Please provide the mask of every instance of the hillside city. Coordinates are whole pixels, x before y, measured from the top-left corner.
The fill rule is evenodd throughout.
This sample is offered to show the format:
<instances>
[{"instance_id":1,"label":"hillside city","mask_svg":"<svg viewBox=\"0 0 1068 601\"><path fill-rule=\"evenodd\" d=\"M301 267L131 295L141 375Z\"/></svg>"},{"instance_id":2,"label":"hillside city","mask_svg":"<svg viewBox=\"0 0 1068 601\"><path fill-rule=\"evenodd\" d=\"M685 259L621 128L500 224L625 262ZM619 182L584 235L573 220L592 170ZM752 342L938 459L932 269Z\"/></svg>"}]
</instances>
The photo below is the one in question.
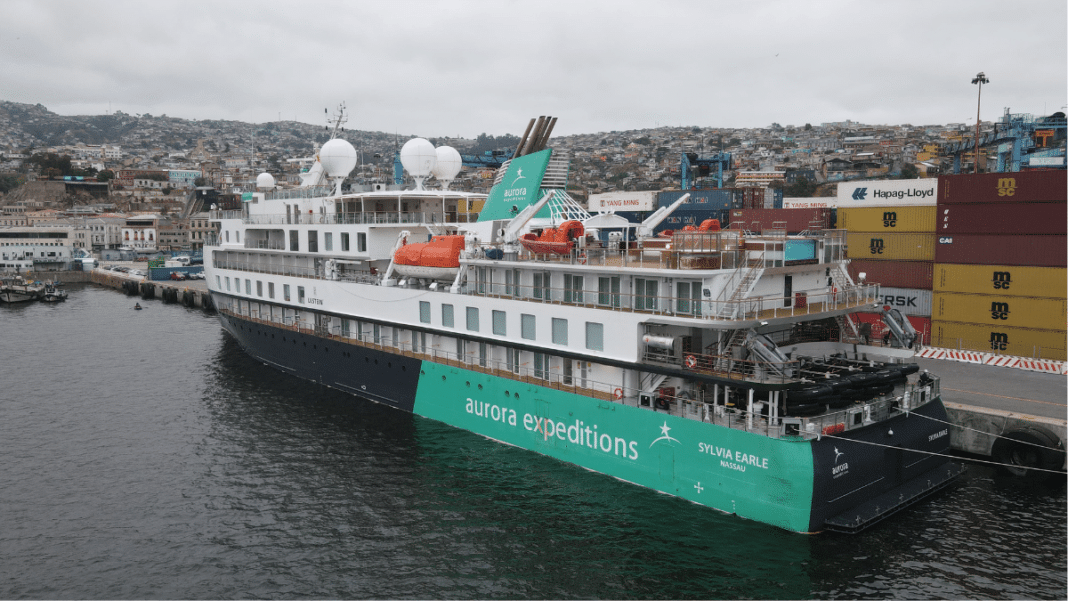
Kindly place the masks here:
<instances>
[{"instance_id":1,"label":"hillside city","mask_svg":"<svg viewBox=\"0 0 1068 601\"><path fill-rule=\"evenodd\" d=\"M222 207L242 192L254 189L257 175L268 171L281 186L296 186L319 146L332 136L329 110L320 125L283 121L259 124L217 120L196 120L120 112L94 116L60 116L43 106L0 101L0 228L66 227L74 247L97 253L122 247L121 228L130 218L150 219L160 233L153 247L162 251L199 250L210 228L206 210L212 203ZM837 182L860 179L933 177L956 168L972 169L973 154L958 152L955 166L947 148L973 140L975 126L958 123L934 125L870 125L848 122L770 126L746 129L693 126L605 132L551 137L552 148L572 154L568 192L582 203L593 193L680 189L685 175L687 188L737 187L782 189L786 197L833 196ZM358 149L358 163L347 184L351 192L394 183L394 160L398 150L411 136L342 128L336 134ZM513 151L520 137L480 135L477 139L429 138L434 146L450 145L467 157L485 157L493 151ZM450 189L486 193L493 183L494 167L465 167ZM979 170L988 171L996 157L984 151ZM998 123L982 122L982 136L996 130ZM718 170L699 158L725 167L718 182ZM729 153L731 162L714 163Z\"/></svg>"}]
</instances>

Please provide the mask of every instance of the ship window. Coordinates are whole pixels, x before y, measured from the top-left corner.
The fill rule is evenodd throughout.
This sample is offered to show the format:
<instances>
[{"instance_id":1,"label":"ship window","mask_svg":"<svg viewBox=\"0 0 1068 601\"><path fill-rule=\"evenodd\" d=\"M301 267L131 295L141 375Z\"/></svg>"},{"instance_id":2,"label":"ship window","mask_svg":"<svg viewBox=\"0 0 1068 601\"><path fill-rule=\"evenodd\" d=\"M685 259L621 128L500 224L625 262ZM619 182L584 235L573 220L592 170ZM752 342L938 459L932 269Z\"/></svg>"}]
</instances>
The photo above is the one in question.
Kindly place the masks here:
<instances>
[{"instance_id":1,"label":"ship window","mask_svg":"<svg viewBox=\"0 0 1068 601\"><path fill-rule=\"evenodd\" d=\"M554 344L567 345L568 343L568 323L566 319L552 318L552 340Z\"/></svg>"},{"instance_id":2,"label":"ship window","mask_svg":"<svg viewBox=\"0 0 1068 601\"><path fill-rule=\"evenodd\" d=\"M548 379L547 359L546 355L543 353L533 353L534 363L534 377L540 379Z\"/></svg>"},{"instance_id":3,"label":"ship window","mask_svg":"<svg viewBox=\"0 0 1068 601\"><path fill-rule=\"evenodd\" d=\"M219 289L222 286L220 276L217 275L216 278L216 284Z\"/></svg>"},{"instance_id":4,"label":"ship window","mask_svg":"<svg viewBox=\"0 0 1068 601\"><path fill-rule=\"evenodd\" d=\"M551 274L548 272L537 272L533 274L534 289L533 294L534 298L545 300L551 300L551 293L550 289L551 279Z\"/></svg>"},{"instance_id":5,"label":"ship window","mask_svg":"<svg viewBox=\"0 0 1068 601\"><path fill-rule=\"evenodd\" d=\"M381 332L381 325L376 323L372 325L372 330L373 342L376 344L381 344L382 339Z\"/></svg>"},{"instance_id":6,"label":"ship window","mask_svg":"<svg viewBox=\"0 0 1068 601\"><path fill-rule=\"evenodd\" d=\"M507 368L511 373L518 374L520 370L520 361L519 350L512 348L506 348L506 356Z\"/></svg>"},{"instance_id":7,"label":"ship window","mask_svg":"<svg viewBox=\"0 0 1068 601\"><path fill-rule=\"evenodd\" d=\"M592 322L586 322L586 347L588 350L603 351L604 349L603 334L603 324Z\"/></svg>"},{"instance_id":8,"label":"ship window","mask_svg":"<svg viewBox=\"0 0 1068 601\"><path fill-rule=\"evenodd\" d=\"M492 312L492 329L494 335L505 336L506 334L506 314L504 311L494 310Z\"/></svg>"},{"instance_id":9,"label":"ship window","mask_svg":"<svg viewBox=\"0 0 1068 601\"><path fill-rule=\"evenodd\" d=\"M508 295L514 296L518 294L518 290L520 278L520 271L517 269L509 269L505 271L505 294Z\"/></svg>"},{"instance_id":10,"label":"ship window","mask_svg":"<svg viewBox=\"0 0 1068 601\"><path fill-rule=\"evenodd\" d=\"M466 362L466 356L465 341L460 338L456 338L456 350L457 360L461 361Z\"/></svg>"},{"instance_id":11,"label":"ship window","mask_svg":"<svg viewBox=\"0 0 1068 601\"><path fill-rule=\"evenodd\" d=\"M318 252L318 236L316 230L308 230L308 252Z\"/></svg>"},{"instance_id":12,"label":"ship window","mask_svg":"<svg viewBox=\"0 0 1068 601\"><path fill-rule=\"evenodd\" d=\"M536 340L535 316L528 314L521 314L521 338L529 340Z\"/></svg>"},{"instance_id":13,"label":"ship window","mask_svg":"<svg viewBox=\"0 0 1068 601\"><path fill-rule=\"evenodd\" d=\"M657 309L658 281L649 279L635 278L634 305L635 310L655 311Z\"/></svg>"},{"instance_id":14,"label":"ship window","mask_svg":"<svg viewBox=\"0 0 1068 601\"><path fill-rule=\"evenodd\" d=\"M419 318L421 323L431 323L430 308L430 303L426 301L420 301L419 306Z\"/></svg>"},{"instance_id":15,"label":"ship window","mask_svg":"<svg viewBox=\"0 0 1068 601\"><path fill-rule=\"evenodd\" d=\"M350 337L350 320L346 319L341 319L341 336L346 337Z\"/></svg>"},{"instance_id":16,"label":"ship window","mask_svg":"<svg viewBox=\"0 0 1068 601\"><path fill-rule=\"evenodd\" d=\"M357 252L367 252L367 237L366 233L357 233Z\"/></svg>"},{"instance_id":17,"label":"ship window","mask_svg":"<svg viewBox=\"0 0 1068 601\"><path fill-rule=\"evenodd\" d=\"M349 233L341 233L340 237L341 249L342 252L348 252L350 249Z\"/></svg>"},{"instance_id":18,"label":"ship window","mask_svg":"<svg viewBox=\"0 0 1068 601\"><path fill-rule=\"evenodd\" d=\"M286 301L290 301L291 299L290 286L289 284L284 284L283 286L284 300Z\"/></svg>"},{"instance_id":19,"label":"ship window","mask_svg":"<svg viewBox=\"0 0 1068 601\"><path fill-rule=\"evenodd\" d=\"M274 284L273 282L268 282L268 297L272 299L275 297Z\"/></svg>"},{"instance_id":20,"label":"ship window","mask_svg":"<svg viewBox=\"0 0 1068 601\"><path fill-rule=\"evenodd\" d=\"M289 233L289 238L290 246L289 250L295 252L299 252L299 235L297 230L291 230Z\"/></svg>"},{"instance_id":21,"label":"ship window","mask_svg":"<svg viewBox=\"0 0 1068 601\"><path fill-rule=\"evenodd\" d=\"M472 307L468 307L466 312L467 314L467 330L476 332L479 331L479 315L478 308Z\"/></svg>"},{"instance_id":22,"label":"ship window","mask_svg":"<svg viewBox=\"0 0 1068 601\"><path fill-rule=\"evenodd\" d=\"M327 231L324 235L324 247L325 251L333 251L333 234Z\"/></svg>"},{"instance_id":23,"label":"ship window","mask_svg":"<svg viewBox=\"0 0 1068 601\"><path fill-rule=\"evenodd\" d=\"M449 304L442 304L442 326L447 327L454 327L454 311L453 305Z\"/></svg>"},{"instance_id":24,"label":"ship window","mask_svg":"<svg viewBox=\"0 0 1068 601\"><path fill-rule=\"evenodd\" d=\"M256 284L257 296L262 297L263 295L263 282L258 280Z\"/></svg>"},{"instance_id":25,"label":"ship window","mask_svg":"<svg viewBox=\"0 0 1068 601\"><path fill-rule=\"evenodd\" d=\"M569 303L584 303L583 290L583 277L570 274L564 274L564 302Z\"/></svg>"},{"instance_id":26,"label":"ship window","mask_svg":"<svg viewBox=\"0 0 1068 601\"><path fill-rule=\"evenodd\" d=\"M245 279L245 292L247 295L251 295L251 280L249 279Z\"/></svg>"},{"instance_id":27,"label":"ship window","mask_svg":"<svg viewBox=\"0 0 1068 601\"><path fill-rule=\"evenodd\" d=\"M620 280L619 276L613 276L609 277L598 277L598 304L604 306L609 306L615 308L620 308Z\"/></svg>"},{"instance_id":28,"label":"ship window","mask_svg":"<svg viewBox=\"0 0 1068 601\"><path fill-rule=\"evenodd\" d=\"M225 278L226 283L226 287L227 291L230 291L231 289L230 278L228 277Z\"/></svg>"},{"instance_id":29,"label":"ship window","mask_svg":"<svg viewBox=\"0 0 1068 601\"><path fill-rule=\"evenodd\" d=\"M701 314L700 297L701 284L698 282L677 282L677 305L676 310L679 314L699 316Z\"/></svg>"},{"instance_id":30,"label":"ship window","mask_svg":"<svg viewBox=\"0 0 1068 601\"><path fill-rule=\"evenodd\" d=\"M297 286L297 303L305 303L305 290L303 286Z\"/></svg>"}]
</instances>

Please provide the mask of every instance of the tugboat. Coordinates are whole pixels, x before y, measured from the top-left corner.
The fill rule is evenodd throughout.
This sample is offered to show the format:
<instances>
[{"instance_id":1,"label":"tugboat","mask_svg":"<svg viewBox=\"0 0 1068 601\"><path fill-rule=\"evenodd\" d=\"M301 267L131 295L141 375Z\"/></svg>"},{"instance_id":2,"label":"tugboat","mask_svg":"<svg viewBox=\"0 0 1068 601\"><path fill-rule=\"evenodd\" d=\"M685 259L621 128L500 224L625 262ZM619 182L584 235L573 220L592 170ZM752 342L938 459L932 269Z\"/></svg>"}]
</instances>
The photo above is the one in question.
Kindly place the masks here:
<instances>
[{"instance_id":1,"label":"tugboat","mask_svg":"<svg viewBox=\"0 0 1068 601\"><path fill-rule=\"evenodd\" d=\"M423 187L435 166L431 143L417 138L405 144L400 159L417 183L412 191L341 194L340 183L355 166L355 149L336 137L322 146L316 167L335 185L256 191L240 210L211 212L219 233L205 244L205 273L221 324L249 355L286 373L703 505L800 533L862 530L950 484L964 469L949 459L949 429L936 375L920 373L913 360L918 343L906 320L894 320L894 339L882 347L862 341L850 314L879 308L880 286L854 282L846 271L846 236L839 229L801 233L721 229L718 223L661 237L652 232L686 197L635 225L612 215L590 215L567 194L569 155L546 146L555 118L530 124L513 156L502 165L478 218L455 209L478 198Z\"/></svg>"}]
</instances>

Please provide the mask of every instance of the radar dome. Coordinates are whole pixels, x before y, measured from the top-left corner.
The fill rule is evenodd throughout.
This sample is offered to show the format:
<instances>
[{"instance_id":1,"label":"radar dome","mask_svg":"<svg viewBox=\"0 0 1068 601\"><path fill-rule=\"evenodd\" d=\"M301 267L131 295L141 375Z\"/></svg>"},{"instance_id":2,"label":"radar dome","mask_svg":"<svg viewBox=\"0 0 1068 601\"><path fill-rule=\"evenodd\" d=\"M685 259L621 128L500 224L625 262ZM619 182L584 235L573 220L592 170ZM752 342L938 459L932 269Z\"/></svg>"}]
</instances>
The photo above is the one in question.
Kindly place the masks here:
<instances>
[{"instance_id":1,"label":"radar dome","mask_svg":"<svg viewBox=\"0 0 1068 601\"><path fill-rule=\"evenodd\" d=\"M256 187L261 188L274 189L276 182L271 174L266 172L258 175L256 179Z\"/></svg>"},{"instance_id":2,"label":"radar dome","mask_svg":"<svg viewBox=\"0 0 1068 601\"><path fill-rule=\"evenodd\" d=\"M346 176L353 170L357 163L357 152L353 146L345 140L336 137L324 143L318 154L319 160L328 176L333 178Z\"/></svg>"},{"instance_id":3,"label":"radar dome","mask_svg":"<svg viewBox=\"0 0 1068 601\"><path fill-rule=\"evenodd\" d=\"M436 149L436 163L432 171L434 176L441 180L452 180L459 172L462 166L462 160L458 151L451 147L447 146L443 146Z\"/></svg>"},{"instance_id":4,"label":"radar dome","mask_svg":"<svg viewBox=\"0 0 1068 601\"><path fill-rule=\"evenodd\" d=\"M405 143L401 150L401 161L404 168L414 178L420 180L430 175L437 161L437 155L433 146L428 140L420 138L413 138Z\"/></svg>"}]
</instances>

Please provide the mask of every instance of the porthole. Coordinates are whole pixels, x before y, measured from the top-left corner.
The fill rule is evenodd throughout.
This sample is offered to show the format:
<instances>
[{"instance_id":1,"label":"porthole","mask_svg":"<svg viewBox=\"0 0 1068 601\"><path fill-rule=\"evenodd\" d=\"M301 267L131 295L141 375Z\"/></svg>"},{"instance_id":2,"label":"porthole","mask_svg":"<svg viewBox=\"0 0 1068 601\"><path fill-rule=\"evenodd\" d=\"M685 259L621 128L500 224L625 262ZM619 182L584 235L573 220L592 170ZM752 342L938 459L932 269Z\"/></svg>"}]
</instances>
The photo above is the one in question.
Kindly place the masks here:
<instances>
[{"instance_id":1,"label":"porthole","mask_svg":"<svg viewBox=\"0 0 1068 601\"><path fill-rule=\"evenodd\" d=\"M514 392L514 397L515 399L519 399L519 395L517 391L515 394Z\"/></svg>"},{"instance_id":2,"label":"porthole","mask_svg":"<svg viewBox=\"0 0 1068 601\"><path fill-rule=\"evenodd\" d=\"M446 380L446 376L444 375L441 376L442 381L445 381Z\"/></svg>"},{"instance_id":3,"label":"porthole","mask_svg":"<svg viewBox=\"0 0 1068 601\"><path fill-rule=\"evenodd\" d=\"M478 384L478 388L479 390L483 390L483 386L482 384Z\"/></svg>"},{"instance_id":4,"label":"porthole","mask_svg":"<svg viewBox=\"0 0 1068 601\"><path fill-rule=\"evenodd\" d=\"M466 386L466 387L470 387L471 385L471 384L469 381L465 382Z\"/></svg>"}]
</instances>

